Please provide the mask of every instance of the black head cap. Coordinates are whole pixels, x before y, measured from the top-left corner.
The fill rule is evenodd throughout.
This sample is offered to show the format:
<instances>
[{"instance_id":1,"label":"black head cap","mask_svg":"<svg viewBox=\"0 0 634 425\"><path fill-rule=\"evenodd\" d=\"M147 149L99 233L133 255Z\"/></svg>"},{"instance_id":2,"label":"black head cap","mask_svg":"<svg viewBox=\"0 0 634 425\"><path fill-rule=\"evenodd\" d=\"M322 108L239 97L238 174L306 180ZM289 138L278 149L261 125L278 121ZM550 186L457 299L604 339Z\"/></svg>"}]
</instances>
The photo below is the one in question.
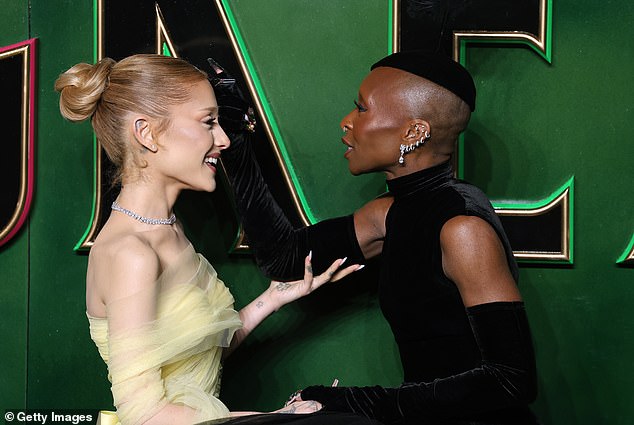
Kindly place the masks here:
<instances>
[{"instance_id":1,"label":"black head cap","mask_svg":"<svg viewBox=\"0 0 634 425\"><path fill-rule=\"evenodd\" d=\"M371 70L380 67L390 67L402 70L424 78L450 91L459 97L470 107L471 111L475 110L476 89L472 78L468 71L461 65L446 55L440 52L414 51L405 51L392 54L382 59L371 66Z\"/></svg>"}]
</instances>

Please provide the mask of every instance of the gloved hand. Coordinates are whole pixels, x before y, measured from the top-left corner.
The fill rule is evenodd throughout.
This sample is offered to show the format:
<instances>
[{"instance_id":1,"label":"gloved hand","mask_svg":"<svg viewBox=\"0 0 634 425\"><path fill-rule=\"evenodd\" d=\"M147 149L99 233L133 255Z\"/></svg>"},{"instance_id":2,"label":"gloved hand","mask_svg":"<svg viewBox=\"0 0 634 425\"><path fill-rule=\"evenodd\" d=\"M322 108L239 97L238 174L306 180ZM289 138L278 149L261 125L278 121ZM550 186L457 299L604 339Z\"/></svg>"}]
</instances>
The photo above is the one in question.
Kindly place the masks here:
<instances>
[{"instance_id":1,"label":"gloved hand","mask_svg":"<svg viewBox=\"0 0 634 425\"><path fill-rule=\"evenodd\" d=\"M234 133L246 131L250 132L254 132L256 123L254 111L247 101L239 88L235 78L234 78L212 58L207 58L211 70L208 73L208 78L214 90L219 108L219 123L225 131Z\"/></svg>"}]
</instances>

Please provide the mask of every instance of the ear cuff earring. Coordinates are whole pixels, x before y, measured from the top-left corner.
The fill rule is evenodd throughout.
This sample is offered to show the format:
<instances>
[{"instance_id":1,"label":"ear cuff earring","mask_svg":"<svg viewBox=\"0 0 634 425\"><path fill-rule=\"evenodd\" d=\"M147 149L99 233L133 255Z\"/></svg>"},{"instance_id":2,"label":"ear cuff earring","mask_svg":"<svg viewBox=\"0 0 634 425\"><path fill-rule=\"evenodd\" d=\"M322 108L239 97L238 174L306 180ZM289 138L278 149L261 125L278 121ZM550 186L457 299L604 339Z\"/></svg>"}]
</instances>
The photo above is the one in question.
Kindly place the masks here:
<instances>
[{"instance_id":1,"label":"ear cuff earring","mask_svg":"<svg viewBox=\"0 0 634 425\"><path fill-rule=\"evenodd\" d=\"M404 155L414 150L419 147L426 145L424 144L432 137L428 131L425 131L424 135L417 141L413 144L408 145L400 144L400 155L398 161L399 165L404 165Z\"/></svg>"}]
</instances>

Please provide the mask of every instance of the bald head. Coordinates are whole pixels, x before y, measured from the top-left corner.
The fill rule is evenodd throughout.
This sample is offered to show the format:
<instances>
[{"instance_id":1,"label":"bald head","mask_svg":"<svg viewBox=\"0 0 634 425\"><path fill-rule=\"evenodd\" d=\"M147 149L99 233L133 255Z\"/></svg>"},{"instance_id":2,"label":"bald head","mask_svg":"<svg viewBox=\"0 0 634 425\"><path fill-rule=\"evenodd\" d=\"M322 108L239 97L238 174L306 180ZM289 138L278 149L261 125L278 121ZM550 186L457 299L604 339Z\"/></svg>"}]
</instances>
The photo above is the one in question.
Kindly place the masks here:
<instances>
[{"instance_id":1,"label":"bald head","mask_svg":"<svg viewBox=\"0 0 634 425\"><path fill-rule=\"evenodd\" d=\"M465 101L449 90L435 83L406 71L389 67L376 67L368 77L380 81L382 95L392 97L395 101L398 111L392 111L398 114L400 120L423 120L429 123L429 130L432 136L428 144L430 148L444 154L451 154L455 147L455 143L459 135L466 127L469 121L471 113L471 108Z\"/></svg>"}]
</instances>

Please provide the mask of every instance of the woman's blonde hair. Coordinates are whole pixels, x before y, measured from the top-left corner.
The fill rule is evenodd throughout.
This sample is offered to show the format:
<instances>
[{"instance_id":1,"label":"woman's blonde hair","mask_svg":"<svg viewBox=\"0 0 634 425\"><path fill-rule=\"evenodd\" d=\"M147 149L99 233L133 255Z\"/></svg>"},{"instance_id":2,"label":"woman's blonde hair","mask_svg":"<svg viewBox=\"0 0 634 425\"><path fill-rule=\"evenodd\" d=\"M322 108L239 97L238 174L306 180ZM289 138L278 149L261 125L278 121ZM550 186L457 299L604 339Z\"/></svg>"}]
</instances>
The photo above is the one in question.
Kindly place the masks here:
<instances>
[{"instance_id":1,"label":"woman's blonde hair","mask_svg":"<svg viewBox=\"0 0 634 425\"><path fill-rule=\"evenodd\" d=\"M190 94L189 87L208 78L205 73L182 59L152 54L139 54L117 61L106 57L95 64L79 63L60 75L55 84L55 90L60 92L60 111L65 118L74 122L83 121L90 118L97 138L116 168L115 182L119 182L125 170L125 165L131 160L141 167L135 152L128 143L125 123L129 113L140 113L156 120L159 126L153 130L158 134L170 126L169 107L189 101Z\"/></svg>"}]
</instances>

